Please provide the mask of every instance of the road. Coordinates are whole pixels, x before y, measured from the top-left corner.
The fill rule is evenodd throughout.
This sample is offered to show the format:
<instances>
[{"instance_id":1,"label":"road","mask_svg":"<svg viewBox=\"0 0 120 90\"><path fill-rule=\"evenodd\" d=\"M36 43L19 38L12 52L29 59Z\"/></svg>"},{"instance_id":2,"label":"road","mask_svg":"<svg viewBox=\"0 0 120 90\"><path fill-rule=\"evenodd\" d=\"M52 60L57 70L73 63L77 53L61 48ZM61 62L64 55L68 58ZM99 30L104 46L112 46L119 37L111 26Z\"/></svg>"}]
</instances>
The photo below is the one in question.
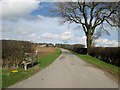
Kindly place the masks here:
<instances>
[{"instance_id":1,"label":"road","mask_svg":"<svg viewBox=\"0 0 120 90\"><path fill-rule=\"evenodd\" d=\"M67 50L62 49L62 53L51 65L44 69L39 72L31 77L25 80L10 87L11 88L118 88L118 86L117 82L114 81L105 75L104 72L97 68L95 68L88 63L85 62L81 60L76 56L72 54L72 53Z\"/></svg>"}]
</instances>

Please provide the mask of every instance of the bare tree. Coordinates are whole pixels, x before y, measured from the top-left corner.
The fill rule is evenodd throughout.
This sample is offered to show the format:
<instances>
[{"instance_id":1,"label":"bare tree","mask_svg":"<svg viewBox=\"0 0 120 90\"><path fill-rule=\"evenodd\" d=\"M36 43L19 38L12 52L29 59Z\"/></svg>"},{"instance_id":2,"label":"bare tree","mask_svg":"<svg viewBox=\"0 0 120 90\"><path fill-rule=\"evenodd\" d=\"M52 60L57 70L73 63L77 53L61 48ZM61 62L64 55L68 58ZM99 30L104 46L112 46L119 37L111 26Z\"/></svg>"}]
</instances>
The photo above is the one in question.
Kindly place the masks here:
<instances>
[{"instance_id":1,"label":"bare tree","mask_svg":"<svg viewBox=\"0 0 120 90\"><path fill-rule=\"evenodd\" d=\"M91 47L94 36L96 30L96 26L97 28L98 26L104 30L108 35L109 33L108 31L104 29L103 26L104 22L105 22L111 25L112 26L117 26L119 25L118 21L119 23L118 15L120 6L119 2L57 2L59 3L55 3L55 6L52 11L54 14L55 15L61 18L62 23L68 22L73 23L78 23L76 24L81 25L86 36L87 48L88 53L90 48ZM101 35L99 31L97 35L98 36L100 36Z\"/></svg>"}]
</instances>

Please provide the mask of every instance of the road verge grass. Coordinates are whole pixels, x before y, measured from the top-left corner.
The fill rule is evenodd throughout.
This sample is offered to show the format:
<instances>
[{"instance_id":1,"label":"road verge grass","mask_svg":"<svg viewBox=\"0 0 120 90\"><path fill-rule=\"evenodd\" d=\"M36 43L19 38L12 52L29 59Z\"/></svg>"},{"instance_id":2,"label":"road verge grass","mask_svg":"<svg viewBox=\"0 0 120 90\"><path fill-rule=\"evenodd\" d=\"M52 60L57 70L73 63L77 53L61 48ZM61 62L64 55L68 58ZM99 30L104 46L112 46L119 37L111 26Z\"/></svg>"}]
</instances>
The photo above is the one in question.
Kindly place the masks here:
<instances>
[{"instance_id":1,"label":"road verge grass","mask_svg":"<svg viewBox=\"0 0 120 90\"><path fill-rule=\"evenodd\" d=\"M91 56L87 55L80 54L72 51L71 52L81 59L92 64L93 65L95 65L97 67L110 73L116 77L118 80L118 75L120 68L114 65L109 64L103 61Z\"/></svg>"},{"instance_id":2,"label":"road verge grass","mask_svg":"<svg viewBox=\"0 0 120 90\"><path fill-rule=\"evenodd\" d=\"M2 89L2 69L0 69L0 90Z\"/></svg>"},{"instance_id":3,"label":"road verge grass","mask_svg":"<svg viewBox=\"0 0 120 90\"><path fill-rule=\"evenodd\" d=\"M16 83L28 78L38 72L43 68L47 67L49 65L61 54L61 50L59 49L57 49L54 53L50 53L46 55L40 57L39 59L40 63L37 65L33 67L26 70L22 69L16 69L19 71L15 73L11 72L11 70L7 69L3 69L2 72L2 76L1 74L2 78L2 88L6 88Z\"/></svg>"},{"instance_id":4,"label":"road verge grass","mask_svg":"<svg viewBox=\"0 0 120 90\"><path fill-rule=\"evenodd\" d=\"M48 55L44 55L44 56L39 58L39 60L40 64L39 64L41 68L44 68L48 66L55 60L56 60L56 59L61 53L61 49L57 49L56 52L47 54Z\"/></svg>"},{"instance_id":5,"label":"road verge grass","mask_svg":"<svg viewBox=\"0 0 120 90\"><path fill-rule=\"evenodd\" d=\"M18 82L28 78L29 77L33 75L39 71L40 69L40 67L38 66L34 66L34 67L27 70L22 69L18 69L18 72L14 73L10 71L12 70L4 69L3 68L2 77L2 88L6 88Z\"/></svg>"}]
</instances>

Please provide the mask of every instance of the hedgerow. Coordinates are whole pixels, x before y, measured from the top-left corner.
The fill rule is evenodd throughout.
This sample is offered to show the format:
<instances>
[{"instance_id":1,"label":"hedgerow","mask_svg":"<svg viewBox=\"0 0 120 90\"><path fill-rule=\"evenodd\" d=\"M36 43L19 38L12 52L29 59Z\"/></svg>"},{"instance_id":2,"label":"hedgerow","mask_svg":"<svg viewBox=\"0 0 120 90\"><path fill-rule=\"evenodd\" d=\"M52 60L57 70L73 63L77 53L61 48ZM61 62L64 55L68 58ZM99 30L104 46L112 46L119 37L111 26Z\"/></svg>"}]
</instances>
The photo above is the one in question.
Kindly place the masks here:
<instances>
[{"instance_id":1,"label":"hedgerow","mask_svg":"<svg viewBox=\"0 0 120 90\"><path fill-rule=\"evenodd\" d=\"M24 59L25 61L26 55L24 54L33 52L33 47L32 43L26 41L22 41L10 40L2 40L2 58L3 62L2 67L5 68L5 67L8 68L15 67L19 67L19 66Z\"/></svg>"},{"instance_id":2,"label":"hedgerow","mask_svg":"<svg viewBox=\"0 0 120 90\"><path fill-rule=\"evenodd\" d=\"M120 65L120 54L119 56L120 52L120 47L94 47L90 49L89 54L90 55L104 61L105 62L118 66Z\"/></svg>"}]
</instances>

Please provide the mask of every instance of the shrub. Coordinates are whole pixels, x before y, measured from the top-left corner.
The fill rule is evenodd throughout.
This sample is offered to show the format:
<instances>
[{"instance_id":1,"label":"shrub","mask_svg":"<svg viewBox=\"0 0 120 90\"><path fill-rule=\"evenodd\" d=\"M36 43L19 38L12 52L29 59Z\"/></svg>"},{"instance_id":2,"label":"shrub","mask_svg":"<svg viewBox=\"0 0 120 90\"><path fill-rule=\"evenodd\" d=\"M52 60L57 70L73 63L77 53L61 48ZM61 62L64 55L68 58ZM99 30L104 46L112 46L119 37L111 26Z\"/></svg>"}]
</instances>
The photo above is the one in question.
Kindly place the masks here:
<instances>
[{"instance_id":1,"label":"shrub","mask_svg":"<svg viewBox=\"0 0 120 90\"><path fill-rule=\"evenodd\" d=\"M11 68L9 67L18 67L21 62L26 58L25 53L31 53L33 50L32 43L24 41L9 40L2 40L2 52L3 66L2 64L3 69L5 67Z\"/></svg>"},{"instance_id":2,"label":"shrub","mask_svg":"<svg viewBox=\"0 0 120 90\"><path fill-rule=\"evenodd\" d=\"M74 51L81 54L87 54L87 48L83 48L85 47L85 45L79 44L76 44L72 45L65 45L65 47L64 48Z\"/></svg>"},{"instance_id":3,"label":"shrub","mask_svg":"<svg viewBox=\"0 0 120 90\"><path fill-rule=\"evenodd\" d=\"M120 51L120 47L92 47L90 50L89 55L93 56L94 57L99 58L99 59L104 61L105 62L118 66L119 66L120 62L119 63L120 57L119 55Z\"/></svg>"}]
</instances>

